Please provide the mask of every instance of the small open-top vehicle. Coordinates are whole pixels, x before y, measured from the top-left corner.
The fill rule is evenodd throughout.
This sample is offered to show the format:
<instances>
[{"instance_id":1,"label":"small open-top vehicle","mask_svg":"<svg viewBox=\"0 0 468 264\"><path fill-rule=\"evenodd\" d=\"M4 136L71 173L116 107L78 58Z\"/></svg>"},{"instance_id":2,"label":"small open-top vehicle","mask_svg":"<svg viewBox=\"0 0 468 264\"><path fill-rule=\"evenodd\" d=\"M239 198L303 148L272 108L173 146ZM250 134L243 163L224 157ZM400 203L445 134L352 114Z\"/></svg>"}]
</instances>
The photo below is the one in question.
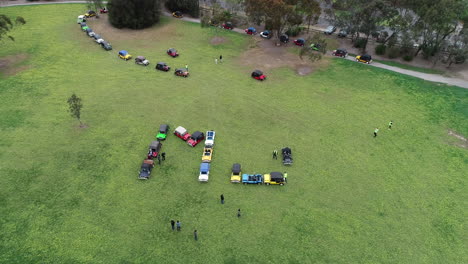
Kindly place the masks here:
<instances>
[{"instance_id":1,"label":"small open-top vehicle","mask_svg":"<svg viewBox=\"0 0 468 264\"><path fill-rule=\"evenodd\" d=\"M206 146L210 146L214 145L214 141L216 133L214 132L216 131L211 130L209 131L207 131L206 134L205 144Z\"/></svg>"},{"instance_id":2,"label":"small open-top vehicle","mask_svg":"<svg viewBox=\"0 0 468 264\"><path fill-rule=\"evenodd\" d=\"M152 141L152 142L149 147L148 156L147 154L148 159L153 159L158 157L160 150L162 146L162 143L158 141Z\"/></svg>"},{"instance_id":3,"label":"small open-top vehicle","mask_svg":"<svg viewBox=\"0 0 468 264\"><path fill-rule=\"evenodd\" d=\"M263 178L261 174L243 174L242 177L242 183L245 184L262 184L263 182Z\"/></svg>"},{"instance_id":4,"label":"small open-top vehicle","mask_svg":"<svg viewBox=\"0 0 468 264\"><path fill-rule=\"evenodd\" d=\"M208 145L205 145L202 158L202 162L205 162L210 163L212 159L213 151L213 147L212 145L206 146Z\"/></svg>"}]
</instances>

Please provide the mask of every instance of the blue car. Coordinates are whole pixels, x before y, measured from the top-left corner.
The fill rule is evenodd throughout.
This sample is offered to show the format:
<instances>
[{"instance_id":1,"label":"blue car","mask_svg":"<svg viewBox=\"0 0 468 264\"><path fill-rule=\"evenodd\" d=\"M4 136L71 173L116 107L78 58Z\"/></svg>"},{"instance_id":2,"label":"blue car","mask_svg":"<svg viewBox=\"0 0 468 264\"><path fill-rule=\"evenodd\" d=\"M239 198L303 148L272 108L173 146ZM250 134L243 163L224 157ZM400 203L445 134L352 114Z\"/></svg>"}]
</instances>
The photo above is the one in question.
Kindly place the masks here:
<instances>
[{"instance_id":1,"label":"blue car","mask_svg":"<svg viewBox=\"0 0 468 264\"><path fill-rule=\"evenodd\" d=\"M262 184L263 182L263 176L260 174L243 174L242 177L242 183L245 184Z\"/></svg>"},{"instance_id":2,"label":"blue car","mask_svg":"<svg viewBox=\"0 0 468 264\"><path fill-rule=\"evenodd\" d=\"M208 182L209 176L210 164L208 163L201 163L200 167L199 178L198 180L201 182Z\"/></svg>"}]
</instances>

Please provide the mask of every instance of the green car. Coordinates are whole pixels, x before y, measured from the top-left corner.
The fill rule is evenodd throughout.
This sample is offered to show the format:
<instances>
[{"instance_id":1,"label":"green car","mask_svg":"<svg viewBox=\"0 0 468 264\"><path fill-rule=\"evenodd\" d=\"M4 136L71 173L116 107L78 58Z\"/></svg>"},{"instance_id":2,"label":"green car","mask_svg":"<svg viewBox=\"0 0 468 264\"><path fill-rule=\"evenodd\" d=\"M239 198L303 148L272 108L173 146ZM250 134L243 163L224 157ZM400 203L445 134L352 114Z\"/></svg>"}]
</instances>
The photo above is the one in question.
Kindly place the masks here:
<instances>
[{"instance_id":1,"label":"green car","mask_svg":"<svg viewBox=\"0 0 468 264\"><path fill-rule=\"evenodd\" d=\"M84 26L83 25L82 30L85 31L90 28L88 26Z\"/></svg>"},{"instance_id":2,"label":"green car","mask_svg":"<svg viewBox=\"0 0 468 264\"><path fill-rule=\"evenodd\" d=\"M321 47L321 45L319 44L311 44L310 47L312 50L319 51Z\"/></svg>"},{"instance_id":3,"label":"green car","mask_svg":"<svg viewBox=\"0 0 468 264\"><path fill-rule=\"evenodd\" d=\"M165 140L167 136L167 133L169 129L169 126L166 124L162 124L161 126L160 124L159 132L156 137L157 140Z\"/></svg>"}]
</instances>

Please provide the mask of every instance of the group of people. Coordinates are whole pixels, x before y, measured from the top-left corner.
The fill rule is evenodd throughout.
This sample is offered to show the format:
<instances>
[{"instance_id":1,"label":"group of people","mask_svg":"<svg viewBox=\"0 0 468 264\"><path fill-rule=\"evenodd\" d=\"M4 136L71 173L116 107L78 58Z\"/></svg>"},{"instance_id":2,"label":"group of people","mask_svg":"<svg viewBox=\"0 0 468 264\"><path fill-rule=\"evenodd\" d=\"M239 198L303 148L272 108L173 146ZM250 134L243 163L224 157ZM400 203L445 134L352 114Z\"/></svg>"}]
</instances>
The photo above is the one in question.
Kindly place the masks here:
<instances>
[{"instance_id":1,"label":"group of people","mask_svg":"<svg viewBox=\"0 0 468 264\"><path fill-rule=\"evenodd\" d=\"M219 62L222 63L223 61L223 57L221 54L219 57ZM215 64L218 64L218 58L215 58Z\"/></svg>"},{"instance_id":2,"label":"group of people","mask_svg":"<svg viewBox=\"0 0 468 264\"><path fill-rule=\"evenodd\" d=\"M377 133L379 132L379 128L377 128L379 127L375 128L374 133L374 138L377 137ZM388 129L391 130L393 125L393 121L391 120L388 125Z\"/></svg>"},{"instance_id":3,"label":"group of people","mask_svg":"<svg viewBox=\"0 0 468 264\"><path fill-rule=\"evenodd\" d=\"M181 223L178 219L177 221L171 220L170 223L171 223L171 227L173 231L178 230L176 231L181 231ZM195 229L193 233L195 242L196 241L198 241L198 231ZM225 200L224 199L224 195L222 194L221 193L220 198L221 204L224 204ZM237 211L237 217L240 218L241 216L241 211L240 207Z\"/></svg>"}]
</instances>

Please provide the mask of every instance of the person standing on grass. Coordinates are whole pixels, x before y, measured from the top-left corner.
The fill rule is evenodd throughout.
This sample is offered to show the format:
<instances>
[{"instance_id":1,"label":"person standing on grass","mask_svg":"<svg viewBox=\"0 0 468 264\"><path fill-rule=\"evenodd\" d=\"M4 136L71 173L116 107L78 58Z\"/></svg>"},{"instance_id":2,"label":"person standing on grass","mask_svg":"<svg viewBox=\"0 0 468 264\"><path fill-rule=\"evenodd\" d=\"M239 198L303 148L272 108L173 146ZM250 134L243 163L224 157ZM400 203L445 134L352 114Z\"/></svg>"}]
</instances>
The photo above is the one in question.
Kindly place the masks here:
<instances>
[{"instance_id":1,"label":"person standing on grass","mask_svg":"<svg viewBox=\"0 0 468 264\"><path fill-rule=\"evenodd\" d=\"M176 223L177 231L181 231L181 224L178 219Z\"/></svg>"},{"instance_id":2,"label":"person standing on grass","mask_svg":"<svg viewBox=\"0 0 468 264\"><path fill-rule=\"evenodd\" d=\"M277 159L278 151L275 149L273 152L273 159Z\"/></svg>"},{"instance_id":3,"label":"person standing on grass","mask_svg":"<svg viewBox=\"0 0 468 264\"><path fill-rule=\"evenodd\" d=\"M161 153L162 159L164 162L165 160L165 152L163 152Z\"/></svg>"},{"instance_id":4,"label":"person standing on grass","mask_svg":"<svg viewBox=\"0 0 468 264\"><path fill-rule=\"evenodd\" d=\"M219 59L215 58L215 64L218 64L218 60Z\"/></svg>"},{"instance_id":5,"label":"person standing on grass","mask_svg":"<svg viewBox=\"0 0 468 264\"><path fill-rule=\"evenodd\" d=\"M374 133L374 138L377 137L377 134L379 130L379 128L375 128Z\"/></svg>"},{"instance_id":6,"label":"person standing on grass","mask_svg":"<svg viewBox=\"0 0 468 264\"><path fill-rule=\"evenodd\" d=\"M284 177L286 184L287 182L287 172L284 172Z\"/></svg>"},{"instance_id":7,"label":"person standing on grass","mask_svg":"<svg viewBox=\"0 0 468 264\"><path fill-rule=\"evenodd\" d=\"M189 70L188 65L187 63L185 66L185 67L187 71Z\"/></svg>"},{"instance_id":8,"label":"person standing on grass","mask_svg":"<svg viewBox=\"0 0 468 264\"><path fill-rule=\"evenodd\" d=\"M239 208L237 212L237 217L240 218L241 216L241 211Z\"/></svg>"},{"instance_id":9,"label":"person standing on grass","mask_svg":"<svg viewBox=\"0 0 468 264\"><path fill-rule=\"evenodd\" d=\"M197 230L194 230L194 240L197 241L198 241L198 234Z\"/></svg>"},{"instance_id":10,"label":"person standing on grass","mask_svg":"<svg viewBox=\"0 0 468 264\"><path fill-rule=\"evenodd\" d=\"M392 129L393 121L390 121L388 125L388 129L392 130L390 129Z\"/></svg>"},{"instance_id":11,"label":"person standing on grass","mask_svg":"<svg viewBox=\"0 0 468 264\"><path fill-rule=\"evenodd\" d=\"M161 165L161 155L159 155L157 156L158 162L158 164Z\"/></svg>"},{"instance_id":12,"label":"person standing on grass","mask_svg":"<svg viewBox=\"0 0 468 264\"><path fill-rule=\"evenodd\" d=\"M220 63L222 63L222 60L223 58L221 54L219 58Z\"/></svg>"},{"instance_id":13,"label":"person standing on grass","mask_svg":"<svg viewBox=\"0 0 468 264\"><path fill-rule=\"evenodd\" d=\"M171 226L173 231L175 230L175 221L173 220L169 221L171 222Z\"/></svg>"},{"instance_id":14,"label":"person standing on grass","mask_svg":"<svg viewBox=\"0 0 468 264\"><path fill-rule=\"evenodd\" d=\"M222 193L220 196L221 204L224 204L224 196Z\"/></svg>"}]
</instances>

